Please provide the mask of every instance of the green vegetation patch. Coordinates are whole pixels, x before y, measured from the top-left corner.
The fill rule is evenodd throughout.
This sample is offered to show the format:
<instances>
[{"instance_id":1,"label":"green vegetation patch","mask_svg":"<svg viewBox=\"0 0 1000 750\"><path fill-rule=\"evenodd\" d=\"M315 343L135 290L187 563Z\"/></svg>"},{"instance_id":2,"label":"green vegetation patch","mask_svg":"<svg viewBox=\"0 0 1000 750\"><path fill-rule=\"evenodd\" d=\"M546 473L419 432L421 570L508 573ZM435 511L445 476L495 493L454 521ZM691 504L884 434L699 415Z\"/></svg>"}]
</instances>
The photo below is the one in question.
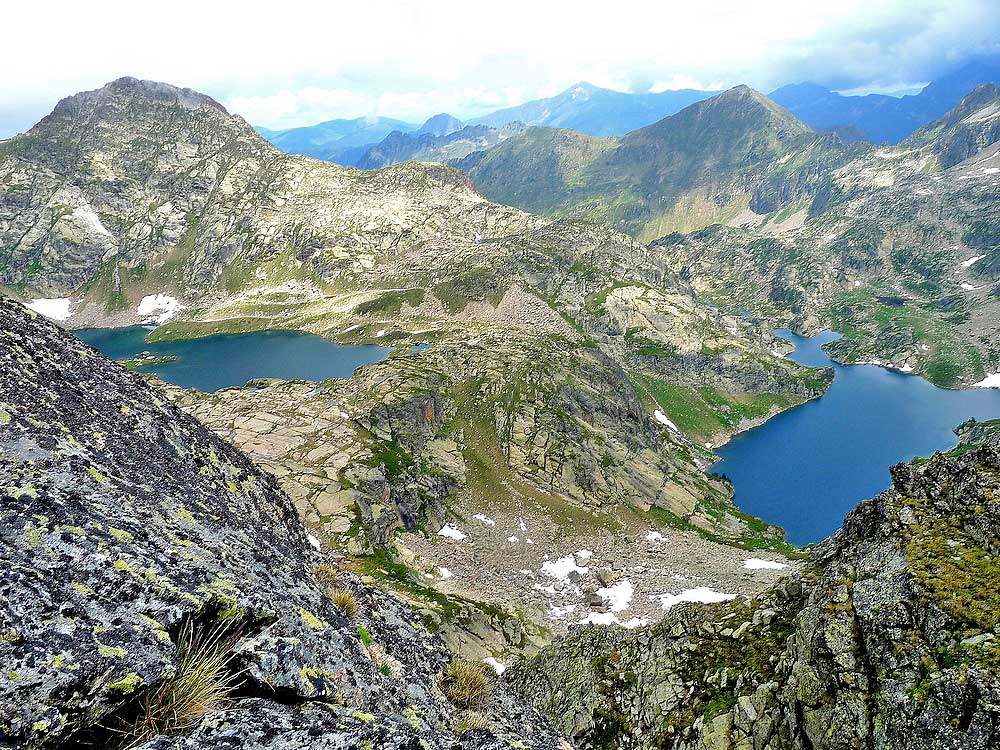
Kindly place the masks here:
<instances>
[{"instance_id":1,"label":"green vegetation patch","mask_svg":"<svg viewBox=\"0 0 1000 750\"><path fill-rule=\"evenodd\" d=\"M829 309L832 328L843 334L843 338L826 346L831 354L841 361L864 359L872 341L896 341L912 349L920 345L925 346L921 371L933 384L943 387L955 387L963 377L979 380L984 377L982 358L977 348L954 329L953 323L929 307L913 301L904 301L900 304L889 304L880 300L864 289L841 293Z\"/></svg>"},{"instance_id":2,"label":"green vegetation patch","mask_svg":"<svg viewBox=\"0 0 1000 750\"><path fill-rule=\"evenodd\" d=\"M802 398L791 394L768 393L740 395L728 394L708 386L693 387L672 383L649 375L635 375L634 379L637 389L648 393L671 420L686 434L694 438L708 439L722 432L731 432L741 421L768 417L777 410L783 410L800 403Z\"/></svg>"},{"instance_id":3,"label":"green vegetation patch","mask_svg":"<svg viewBox=\"0 0 1000 750\"><path fill-rule=\"evenodd\" d=\"M388 291L373 299L359 304L354 308L354 312L360 315L373 315L377 314L388 315L395 315L399 313L404 303L412 307L417 307L423 302L425 293L422 288L399 291Z\"/></svg>"}]
</instances>

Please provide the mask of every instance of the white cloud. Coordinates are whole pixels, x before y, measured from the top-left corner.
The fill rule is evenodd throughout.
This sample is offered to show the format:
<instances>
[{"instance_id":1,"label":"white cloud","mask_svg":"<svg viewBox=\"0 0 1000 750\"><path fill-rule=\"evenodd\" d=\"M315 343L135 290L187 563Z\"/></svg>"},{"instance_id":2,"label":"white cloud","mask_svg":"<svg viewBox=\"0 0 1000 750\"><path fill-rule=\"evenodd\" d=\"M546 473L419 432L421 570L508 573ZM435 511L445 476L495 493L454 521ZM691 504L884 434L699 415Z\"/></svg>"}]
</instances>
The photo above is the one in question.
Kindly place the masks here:
<instances>
[{"instance_id":1,"label":"white cloud","mask_svg":"<svg viewBox=\"0 0 1000 750\"><path fill-rule=\"evenodd\" d=\"M33 123L62 97L127 74L204 90L256 124L275 127L310 123L321 119L378 114L418 120L443 109L464 117L559 91L581 79L620 90L640 91L679 85L716 88L744 82L765 90L787 82L812 79L839 89L863 85L892 87L902 81L926 80L976 50L997 50L1000 8L994 0L773 0L765 4L733 0L707 0L694 4L621 0L617 2L509 0L501 11L461 0L368 0L363 3L339 3L176 0L168 7L115 0L94 4L45 1L4 7L4 43L0 48L0 136Z\"/></svg>"}]
</instances>

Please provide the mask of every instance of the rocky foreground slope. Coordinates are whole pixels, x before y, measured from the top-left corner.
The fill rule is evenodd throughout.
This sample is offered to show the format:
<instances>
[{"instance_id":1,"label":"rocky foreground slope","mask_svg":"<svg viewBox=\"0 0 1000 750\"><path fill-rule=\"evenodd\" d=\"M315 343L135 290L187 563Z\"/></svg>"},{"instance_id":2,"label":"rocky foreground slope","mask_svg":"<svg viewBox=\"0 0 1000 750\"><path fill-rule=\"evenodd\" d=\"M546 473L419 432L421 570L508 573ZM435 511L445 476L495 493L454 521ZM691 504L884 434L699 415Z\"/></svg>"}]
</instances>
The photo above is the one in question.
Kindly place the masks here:
<instances>
[{"instance_id":1,"label":"rocky foreground slope","mask_svg":"<svg viewBox=\"0 0 1000 750\"><path fill-rule=\"evenodd\" d=\"M629 748L814 750L959 748L977 750L1000 747L1000 451L998 425L967 424L959 431L965 441L949 454L892 469L894 487L850 513L842 529L812 551L806 568L760 597L711 606L679 606L655 626L633 632L595 628L580 629L509 674L510 681L583 748Z\"/></svg>"},{"instance_id":2,"label":"rocky foreground slope","mask_svg":"<svg viewBox=\"0 0 1000 750\"><path fill-rule=\"evenodd\" d=\"M0 299L0 720L0 748L151 748L314 748L443 748L556 747L557 739L544 723L497 685L479 702L474 719L443 676L452 657L404 603L326 564L314 550L295 509L270 475L161 397L140 379L9 299ZM191 646L192 640L224 643L221 677L231 688L226 700L187 707L186 722L166 718L143 729L140 716L167 715L200 684L183 661ZM358 611L330 595L349 591Z\"/></svg>"}]
</instances>

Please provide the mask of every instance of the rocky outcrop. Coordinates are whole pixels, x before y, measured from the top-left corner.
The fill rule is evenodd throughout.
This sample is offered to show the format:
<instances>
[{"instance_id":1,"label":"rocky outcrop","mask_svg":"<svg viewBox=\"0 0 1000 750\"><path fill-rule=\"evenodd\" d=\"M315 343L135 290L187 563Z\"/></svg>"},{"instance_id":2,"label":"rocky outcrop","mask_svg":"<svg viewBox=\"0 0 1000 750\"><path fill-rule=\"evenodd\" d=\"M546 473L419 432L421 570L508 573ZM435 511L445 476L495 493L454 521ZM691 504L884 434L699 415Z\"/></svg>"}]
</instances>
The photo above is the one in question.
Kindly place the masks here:
<instances>
[{"instance_id":1,"label":"rocky outcrop","mask_svg":"<svg viewBox=\"0 0 1000 750\"><path fill-rule=\"evenodd\" d=\"M1000 599L996 587L1000 549L1000 441L993 432L977 446L966 445L921 463L893 467L893 488L855 509L838 532L814 549L805 568L761 597L707 607L696 605L675 608L657 625L634 632L584 628L544 651L509 675L516 688L574 738L579 747L798 750L965 748L983 750L1000 747Z\"/></svg>"},{"instance_id":2,"label":"rocky outcrop","mask_svg":"<svg viewBox=\"0 0 1000 750\"><path fill-rule=\"evenodd\" d=\"M146 697L178 677L184 633L228 633L226 669L236 689L225 707L193 720L180 737L152 737L146 747L223 748L237 736L246 747L495 747L519 740L532 747L554 747L557 739L535 715L495 686L483 730L459 734L461 715L445 696L440 678L452 657L407 605L323 561L289 500L272 477L127 371L10 299L0 299L0 568L0 746L32 748L117 746L120 731L140 710ZM356 608L332 603L330 586L350 591Z\"/></svg>"}]
</instances>

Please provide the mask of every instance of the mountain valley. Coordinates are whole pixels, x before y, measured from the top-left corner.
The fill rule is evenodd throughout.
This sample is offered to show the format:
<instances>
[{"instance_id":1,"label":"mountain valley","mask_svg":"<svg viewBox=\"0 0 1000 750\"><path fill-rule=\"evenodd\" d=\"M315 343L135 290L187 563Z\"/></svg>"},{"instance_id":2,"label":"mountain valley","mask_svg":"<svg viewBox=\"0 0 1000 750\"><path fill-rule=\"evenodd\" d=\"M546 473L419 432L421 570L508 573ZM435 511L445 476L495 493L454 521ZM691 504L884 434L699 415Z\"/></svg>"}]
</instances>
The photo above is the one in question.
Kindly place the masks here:
<instances>
[{"instance_id":1,"label":"mountain valley","mask_svg":"<svg viewBox=\"0 0 1000 750\"><path fill-rule=\"evenodd\" d=\"M961 425L955 450L892 468L893 487L853 512L834 536L804 550L787 543L782 529L737 507L732 481L711 471L718 445L826 392L833 368L799 366L774 328L843 334L825 348L838 363L877 363L949 388L1000 387L1000 88L987 82L892 147L814 127L746 85L720 92L664 92L631 104L582 83L560 97L465 123L443 113L418 126L387 119L325 122L326 130L260 131L207 95L163 83L127 78L64 99L29 132L0 142L0 539L0 664L0 746L39 748L448 748L805 750L995 748L1000 737L997 594L999 440L995 423ZM153 375L114 364L61 328L113 328L146 325L150 343L281 330L306 332L336 343L387 347L348 377L321 381L260 379L210 393L179 387ZM135 718L185 671L186 655L199 638L221 639L222 708L181 726L143 728ZM476 683L484 695L462 696L459 681Z\"/></svg>"}]
</instances>

